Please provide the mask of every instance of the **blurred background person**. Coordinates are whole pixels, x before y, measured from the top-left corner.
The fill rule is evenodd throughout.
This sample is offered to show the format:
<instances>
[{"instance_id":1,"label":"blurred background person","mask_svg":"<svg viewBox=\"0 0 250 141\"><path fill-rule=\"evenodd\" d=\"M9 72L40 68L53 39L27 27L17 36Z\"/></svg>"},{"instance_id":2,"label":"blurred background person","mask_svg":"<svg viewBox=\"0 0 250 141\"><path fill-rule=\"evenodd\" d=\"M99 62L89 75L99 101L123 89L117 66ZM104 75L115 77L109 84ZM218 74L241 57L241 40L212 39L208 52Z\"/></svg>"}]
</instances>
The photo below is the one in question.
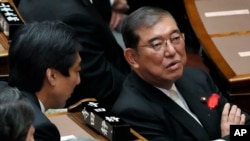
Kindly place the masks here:
<instances>
[{"instance_id":1,"label":"blurred background person","mask_svg":"<svg viewBox=\"0 0 250 141\"><path fill-rule=\"evenodd\" d=\"M120 24L123 20L123 19L126 15L126 13L129 9L129 4L128 6L127 0L92 0L92 2L94 6L97 10L98 12L104 20L105 21L108 23L111 29L116 29Z\"/></svg>"}]
</instances>

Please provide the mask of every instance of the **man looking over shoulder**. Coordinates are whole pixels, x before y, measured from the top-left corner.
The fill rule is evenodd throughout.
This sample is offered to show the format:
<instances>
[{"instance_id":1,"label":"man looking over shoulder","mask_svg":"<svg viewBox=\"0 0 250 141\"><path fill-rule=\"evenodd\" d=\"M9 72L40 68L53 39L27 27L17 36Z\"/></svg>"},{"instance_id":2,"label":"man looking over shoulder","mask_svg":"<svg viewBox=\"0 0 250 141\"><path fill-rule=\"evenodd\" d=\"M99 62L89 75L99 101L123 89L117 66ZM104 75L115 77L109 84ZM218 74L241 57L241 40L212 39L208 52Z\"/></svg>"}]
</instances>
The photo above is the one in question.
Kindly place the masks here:
<instances>
[{"instance_id":1,"label":"man looking over shoulder","mask_svg":"<svg viewBox=\"0 0 250 141\"><path fill-rule=\"evenodd\" d=\"M186 60L185 43L185 36L180 31L174 19L169 12L162 9L149 7L142 7L129 15L122 24L122 35L126 46L125 53L125 57L134 71L125 79L123 86L122 91L112 109L114 113L130 125L143 136L151 141L194 141L225 140L229 140L230 125L237 124L250 124L248 115L243 114L239 108L235 105L230 105L226 99L214 83L208 73L200 68L185 67ZM201 98L208 100L201 101ZM215 103L210 102L211 98Z\"/></svg>"},{"instance_id":2,"label":"man looking over shoulder","mask_svg":"<svg viewBox=\"0 0 250 141\"><path fill-rule=\"evenodd\" d=\"M101 5L103 10L110 10L108 13L111 13L111 9L110 0L91 0L92 4L89 0L20 0L18 7L19 12L27 23L35 21L54 20L60 20L74 28L79 37L80 44L82 45L82 49L79 55L84 59L80 76L83 81L75 89L71 98L67 100L66 107L74 104L80 100L87 97L96 98L100 102L104 103L105 106L110 107L112 106L120 91L122 83L127 75L130 71L130 67L123 56L123 50L116 40L111 31L109 25L100 14L94 4L98 1ZM125 0L118 0L121 1Z\"/></svg>"},{"instance_id":3,"label":"man looking over shoulder","mask_svg":"<svg viewBox=\"0 0 250 141\"><path fill-rule=\"evenodd\" d=\"M79 50L81 46L77 38L72 29L72 28L61 22L51 22L45 21L40 23L36 22L25 25L18 30L12 40L9 50L9 85L13 87L17 87L29 101L33 107L35 112L35 120L33 124L35 128L35 133L34 137L36 141L60 141L60 135L56 126L50 122L44 114L47 109L54 108L60 108L65 106L66 101L71 95L76 85L80 83L81 58L79 54Z\"/></svg>"}]
</instances>

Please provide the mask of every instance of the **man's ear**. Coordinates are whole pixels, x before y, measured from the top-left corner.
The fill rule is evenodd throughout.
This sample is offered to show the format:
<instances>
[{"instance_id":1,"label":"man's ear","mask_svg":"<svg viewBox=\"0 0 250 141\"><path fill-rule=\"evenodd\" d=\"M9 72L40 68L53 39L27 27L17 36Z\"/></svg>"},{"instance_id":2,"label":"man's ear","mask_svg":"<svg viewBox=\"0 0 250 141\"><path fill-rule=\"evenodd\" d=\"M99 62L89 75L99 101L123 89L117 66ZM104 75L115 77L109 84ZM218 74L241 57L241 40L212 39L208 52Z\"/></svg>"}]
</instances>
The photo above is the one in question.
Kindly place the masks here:
<instances>
[{"instance_id":1,"label":"man's ear","mask_svg":"<svg viewBox=\"0 0 250 141\"><path fill-rule=\"evenodd\" d=\"M127 61L131 66L134 70L135 69L139 67L139 63L138 65L137 60L138 54L135 49L130 48L126 48L124 52L124 55Z\"/></svg>"},{"instance_id":2,"label":"man's ear","mask_svg":"<svg viewBox=\"0 0 250 141\"><path fill-rule=\"evenodd\" d=\"M46 76L49 84L53 86L56 84L56 70L55 70L51 68L47 68L46 72Z\"/></svg>"}]
</instances>

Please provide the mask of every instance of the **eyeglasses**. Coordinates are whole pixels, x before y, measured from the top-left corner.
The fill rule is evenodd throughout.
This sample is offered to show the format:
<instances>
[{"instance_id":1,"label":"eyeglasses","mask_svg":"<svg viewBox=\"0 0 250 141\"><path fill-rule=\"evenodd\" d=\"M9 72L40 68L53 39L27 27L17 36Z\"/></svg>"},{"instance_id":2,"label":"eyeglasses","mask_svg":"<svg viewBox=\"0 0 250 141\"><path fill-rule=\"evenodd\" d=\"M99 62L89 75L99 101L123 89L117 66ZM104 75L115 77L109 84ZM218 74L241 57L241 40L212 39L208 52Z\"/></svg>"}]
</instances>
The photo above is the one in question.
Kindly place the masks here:
<instances>
[{"instance_id":1,"label":"eyeglasses","mask_svg":"<svg viewBox=\"0 0 250 141\"><path fill-rule=\"evenodd\" d=\"M174 45L172 46L177 46L183 43L183 33L179 32L175 32L177 33L173 33L169 39L160 38L156 38L154 39L148 44L140 46L138 47L149 47L155 50L155 51L159 51L163 49L165 45L167 48L168 44Z\"/></svg>"}]
</instances>

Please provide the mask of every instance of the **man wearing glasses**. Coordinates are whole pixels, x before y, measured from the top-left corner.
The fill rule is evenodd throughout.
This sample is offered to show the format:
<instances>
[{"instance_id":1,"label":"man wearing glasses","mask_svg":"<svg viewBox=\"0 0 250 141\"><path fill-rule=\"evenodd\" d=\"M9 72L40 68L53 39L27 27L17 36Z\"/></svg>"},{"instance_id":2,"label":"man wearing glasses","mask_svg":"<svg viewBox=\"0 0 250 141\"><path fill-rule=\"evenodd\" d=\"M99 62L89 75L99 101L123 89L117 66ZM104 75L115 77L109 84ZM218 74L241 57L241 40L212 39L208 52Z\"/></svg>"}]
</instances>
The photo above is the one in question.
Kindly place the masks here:
<instances>
[{"instance_id":1,"label":"man wearing glasses","mask_svg":"<svg viewBox=\"0 0 250 141\"><path fill-rule=\"evenodd\" d=\"M245 114L235 105L230 105L226 99L214 83L208 73L200 68L186 67L185 36L180 31L174 19L169 12L161 9L149 7L142 7L129 15L125 20L122 26L122 34L126 47L124 55L127 61L131 66L133 71L124 82L122 91L112 109L115 114L120 117L142 135L150 141L190 141L229 140L230 125L235 124L249 124L249 116Z\"/></svg>"}]
</instances>

